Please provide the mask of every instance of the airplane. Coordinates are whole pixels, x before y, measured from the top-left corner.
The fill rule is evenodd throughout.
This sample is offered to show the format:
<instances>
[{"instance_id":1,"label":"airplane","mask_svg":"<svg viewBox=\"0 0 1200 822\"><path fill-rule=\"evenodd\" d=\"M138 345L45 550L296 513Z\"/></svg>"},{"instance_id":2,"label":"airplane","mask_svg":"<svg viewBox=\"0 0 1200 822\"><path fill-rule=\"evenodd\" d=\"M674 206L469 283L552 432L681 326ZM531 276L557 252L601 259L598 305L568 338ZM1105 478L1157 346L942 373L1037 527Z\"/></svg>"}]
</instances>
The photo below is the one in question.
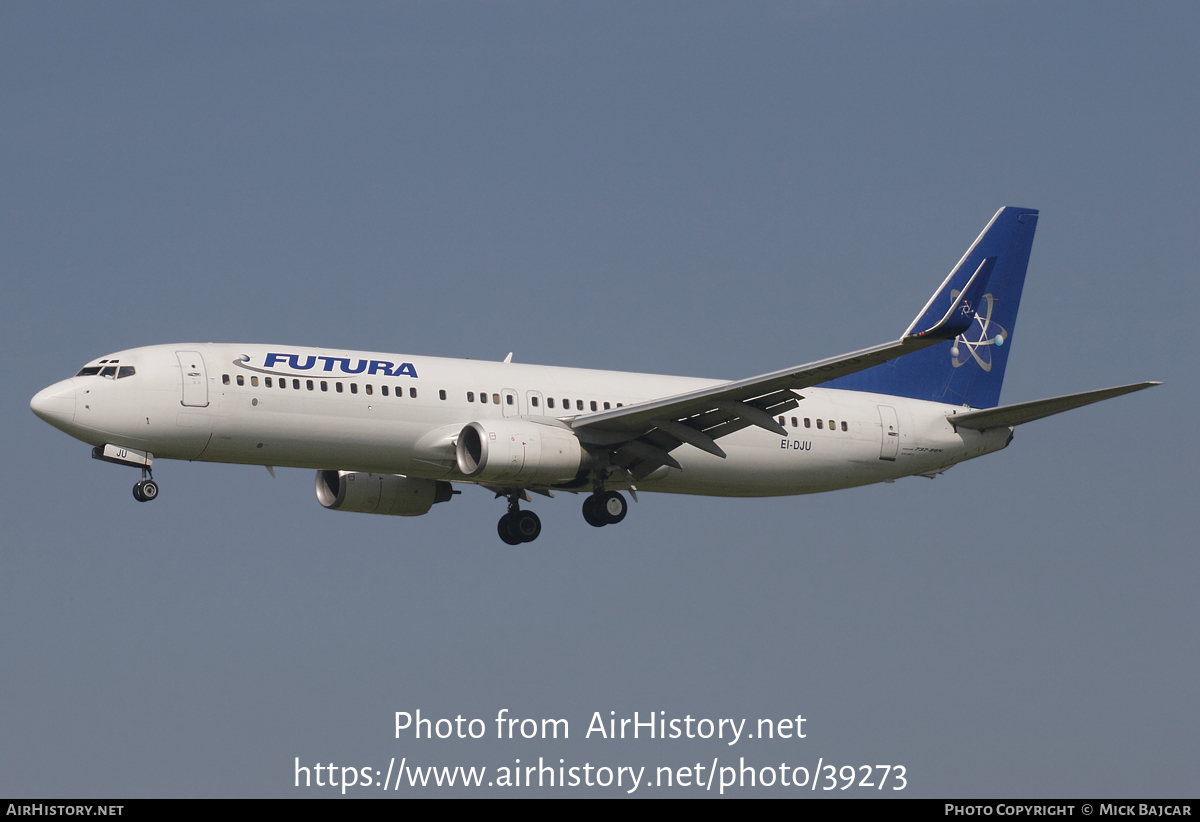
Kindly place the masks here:
<instances>
[{"instance_id":1,"label":"airplane","mask_svg":"<svg viewBox=\"0 0 1200 822\"><path fill-rule=\"evenodd\" d=\"M423 515L458 492L453 483L479 485L508 502L496 532L509 546L536 540L541 520L519 503L560 492L585 493L582 516L595 527L620 523L628 509L622 490L637 500L639 491L739 497L798 495L884 482L907 476L936 477L957 463L1006 448L1018 425L1161 383L1143 382L1003 406L998 402L1037 221L1036 209L1001 207L897 341L737 381L528 365L511 361L491 362L278 345L182 344L133 348L97 359L31 398L36 416L93 447L93 458L142 469L132 495L142 503L159 497L152 464L163 459L262 465L315 469L316 499L327 509L401 516Z\"/></svg>"}]
</instances>

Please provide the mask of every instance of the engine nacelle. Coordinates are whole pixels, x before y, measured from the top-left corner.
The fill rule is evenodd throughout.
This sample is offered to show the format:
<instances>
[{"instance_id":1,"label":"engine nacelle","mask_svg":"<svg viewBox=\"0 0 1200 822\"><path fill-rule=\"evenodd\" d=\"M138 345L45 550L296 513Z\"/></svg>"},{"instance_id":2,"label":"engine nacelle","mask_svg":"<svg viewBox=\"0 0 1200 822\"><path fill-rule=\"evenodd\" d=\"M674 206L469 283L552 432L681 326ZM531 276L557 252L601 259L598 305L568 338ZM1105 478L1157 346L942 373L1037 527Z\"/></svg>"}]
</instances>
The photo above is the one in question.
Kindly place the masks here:
<instances>
[{"instance_id":1,"label":"engine nacelle","mask_svg":"<svg viewBox=\"0 0 1200 822\"><path fill-rule=\"evenodd\" d=\"M510 482L527 486L547 485L573 480L588 457L574 433L561 427L511 419L493 419L468 423L459 434L456 446L456 457L459 470L472 479L489 482Z\"/></svg>"},{"instance_id":2,"label":"engine nacelle","mask_svg":"<svg viewBox=\"0 0 1200 822\"><path fill-rule=\"evenodd\" d=\"M450 500L453 493L450 482L407 477L396 475L326 470L317 470L316 475L316 495L321 505L329 509L356 512L404 516L415 516L427 513L433 504Z\"/></svg>"}]
</instances>

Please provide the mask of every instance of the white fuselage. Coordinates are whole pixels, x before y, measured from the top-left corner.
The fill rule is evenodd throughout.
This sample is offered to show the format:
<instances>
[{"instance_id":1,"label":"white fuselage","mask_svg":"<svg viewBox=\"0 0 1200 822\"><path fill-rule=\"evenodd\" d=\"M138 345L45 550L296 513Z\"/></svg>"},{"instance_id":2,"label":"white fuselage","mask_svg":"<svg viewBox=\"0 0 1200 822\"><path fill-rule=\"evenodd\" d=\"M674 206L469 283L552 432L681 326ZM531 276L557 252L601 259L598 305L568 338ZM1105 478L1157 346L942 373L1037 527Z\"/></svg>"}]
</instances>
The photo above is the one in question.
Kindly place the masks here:
<instances>
[{"instance_id":1,"label":"white fuselage","mask_svg":"<svg viewBox=\"0 0 1200 822\"><path fill-rule=\"evenodd\" d=\"M263 345L183 344L134 348L103 358L135 371L129 377L79 376L55 384L38 395L42 416L69 434L92 445L110 444L152 453L157 458L369 472L470 483L457 467L453 443L465 424L485 419L551 417L563 420L721 384L719 380L491 362ZM957 431L946 419L960 407L891 396L814 387L803 390L800 405L781 418L787 437L750 426L719 440L726 460L685 444L671 453L683 470L663 466L636 484L639 490L726 496L766 496L811 493L942 471L952 464L1003 448L1011 437L1011 428Z\"/></svg>"}]
</instances>

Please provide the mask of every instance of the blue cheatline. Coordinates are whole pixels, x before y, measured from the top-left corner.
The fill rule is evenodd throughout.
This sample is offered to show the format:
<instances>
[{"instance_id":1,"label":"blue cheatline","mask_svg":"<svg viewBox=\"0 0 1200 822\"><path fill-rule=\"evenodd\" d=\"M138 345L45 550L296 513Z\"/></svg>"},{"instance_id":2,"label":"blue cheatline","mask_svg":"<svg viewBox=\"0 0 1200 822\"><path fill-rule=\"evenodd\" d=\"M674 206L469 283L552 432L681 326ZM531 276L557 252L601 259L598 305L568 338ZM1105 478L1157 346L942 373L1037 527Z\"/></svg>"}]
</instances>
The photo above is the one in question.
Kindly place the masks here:
<instances>
[{"instance_id":1,"label":"blue cheatline","mask_svg":"<svg viewBox=\"0 0 1200 822\"><path fill-rule=\"evenodd\" d=\"M999 210L906 333L912 333L932 325L947 312L963 286L988 258L995 258L985 293L975 309L974 323L958 337L852 375L825 383L822 387L869 392L983 408L997 407L1038 217L1037 210L1005 206Z\"/></svg>"}]
</instances>

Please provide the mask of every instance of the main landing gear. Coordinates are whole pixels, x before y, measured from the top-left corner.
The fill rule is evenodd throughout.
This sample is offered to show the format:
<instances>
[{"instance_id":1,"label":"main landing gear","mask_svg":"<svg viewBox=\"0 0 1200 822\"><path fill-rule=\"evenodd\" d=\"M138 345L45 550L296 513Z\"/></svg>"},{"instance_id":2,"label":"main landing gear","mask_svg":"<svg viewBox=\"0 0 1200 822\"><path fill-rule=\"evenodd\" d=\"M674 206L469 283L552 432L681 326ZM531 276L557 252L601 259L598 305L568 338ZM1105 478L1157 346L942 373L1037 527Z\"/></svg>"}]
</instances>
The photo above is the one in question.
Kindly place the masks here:
<instances>
[{"instance_id":1,"label":"main landing gear","mask_svg":"<svg viewBox=\"0 0 1200 822\"><path fill-rule=\"evenodd\" d=\"M152 476L148 476L148 471L143 468L142 475L142 479L133 486L133 495L136 500L140 502L146 502L151 501L157 498L159 491L158 487Z\"/></svg>"},{"instance_id":2,"label":"main landing gear","mask_svg":"<svg viewBox=\"0 0 1200 822\"><path fill-rule=\"evenodd\" d=\"M595 527L618 523L625 518L627 511L627 504L623 496L615 491L599 491L585 498L583 505L583 515L586 522Z\"/></svg>"},{"instance_id":3,"label":"main landing gear","mask_svg":"<svg viewBox=\"0 0 1200 822\"><path fill-rule=\"evenodd\" d=\"M540 535L541 529L540 518L532 511L523 511L519 509L518 497L514 494L509 497L509 506L508 513L501 517L498 523L497 530L502 541L509 545L515 545L535 540Z\"/></svg>"}]
</instances>

